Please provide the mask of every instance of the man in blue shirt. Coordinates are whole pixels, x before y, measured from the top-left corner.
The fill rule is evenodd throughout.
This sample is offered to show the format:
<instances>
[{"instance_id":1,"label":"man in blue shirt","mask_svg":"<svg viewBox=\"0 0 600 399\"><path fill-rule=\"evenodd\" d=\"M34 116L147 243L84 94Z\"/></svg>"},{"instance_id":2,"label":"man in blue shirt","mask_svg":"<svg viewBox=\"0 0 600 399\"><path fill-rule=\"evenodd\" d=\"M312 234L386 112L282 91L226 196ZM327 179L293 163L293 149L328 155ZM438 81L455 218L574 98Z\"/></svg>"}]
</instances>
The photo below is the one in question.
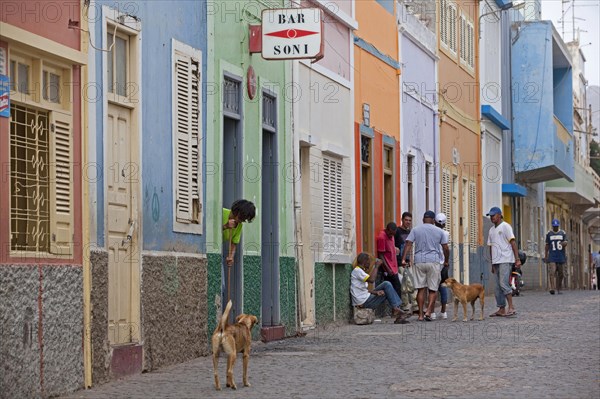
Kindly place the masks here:
<instances>
[{"instance_id":1,"label":"man in blue shirt","mask_svg":"<svg viewBox=\"0 0 600 399\"><path fill-rule=\"evenodd\" d=\"M545 261L548 265L549 281L549 291L553 296L556 288L557 294L561 294L560 289L562 285L563 275L563 269L566 262L566 253L567 237L565 231L559 228L561 222L557 219L552 219L552 230L548 232L546 236L545 255Z\"/></svg>"}]
</instances>

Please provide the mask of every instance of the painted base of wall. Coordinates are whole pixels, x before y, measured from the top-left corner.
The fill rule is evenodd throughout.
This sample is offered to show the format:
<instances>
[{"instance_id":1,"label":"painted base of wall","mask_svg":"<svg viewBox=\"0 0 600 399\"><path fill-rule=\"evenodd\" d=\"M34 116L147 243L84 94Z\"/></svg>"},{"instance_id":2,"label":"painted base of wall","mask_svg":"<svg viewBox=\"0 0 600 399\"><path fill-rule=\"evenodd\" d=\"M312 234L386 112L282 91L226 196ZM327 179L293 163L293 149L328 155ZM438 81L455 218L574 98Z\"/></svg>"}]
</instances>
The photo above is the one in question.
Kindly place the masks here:
<instances>
[{"instance_id":1,"label":"painted base of wall","mask_svg":"<svg viewBox=\"0 0 600 399\"><path fill-rule=\"evenodd\" d=\"M74 391L83 387L83 286L81 265L2 265L0 269L0 357L1 361L0 384L0 398L48 397Z\"/></svg>"},{"instance_id":2,"label":"painted base of wall","mask_svg":"<svg viewBox=\"0 0 600 399\"><path fill-rule=\"evenodd\" d=\"M208 354L207 328L208 324L208 309L206 301L201 299L207 297L207 260L202 258L159 254L142 254L141 304L141 344L137 345L131 345L122 353L117 353L117 347L111 347L108 336L108 252L101 250L91 252L92 284L91 300L92 306L92 380L94 385L101 384L125 374L138 373L144 370L148 371L174 364L183 362ZM140 345L143 347L143 354L136 356Z\"/></svg>"},{"instance_id":3,"label":"painted base of wall","mask_svg":"<svg viewBox=\"0 0 600 399\"><path fill-rule=\"evenodd\" d=\"M335 321L350 321L352 317L352 310L350 292L350 277L352 270L352 265L348 264L340 264L316 263L314 267L315 279L315 308L317 325L329 323Z\"/></svg>"},{"instance_id":4,"label":"painted base of wall","mask_svg":"<svg viewBox=\"0 0 600 399\"><path fill-rule=\"evenodd\" d=\"M280 316L281 324L285 329L285 336L292 336L296 334L298 328L297 321L297 298L296 289L297 285L296 262L294 257L280 257ZM260 321L262 294L262 264L260 256L244 255L243 260L243 285L244 289L243 298L243 313L257 315ZM207 254L208 266L208 287L207 292L208 314L208 322L207 339L210 339L217 323L217 316L221 311L222 258L221 254ZM255 327L251 333L254 340L261 339L260 328Z\"/></svg>"}]
</instances>

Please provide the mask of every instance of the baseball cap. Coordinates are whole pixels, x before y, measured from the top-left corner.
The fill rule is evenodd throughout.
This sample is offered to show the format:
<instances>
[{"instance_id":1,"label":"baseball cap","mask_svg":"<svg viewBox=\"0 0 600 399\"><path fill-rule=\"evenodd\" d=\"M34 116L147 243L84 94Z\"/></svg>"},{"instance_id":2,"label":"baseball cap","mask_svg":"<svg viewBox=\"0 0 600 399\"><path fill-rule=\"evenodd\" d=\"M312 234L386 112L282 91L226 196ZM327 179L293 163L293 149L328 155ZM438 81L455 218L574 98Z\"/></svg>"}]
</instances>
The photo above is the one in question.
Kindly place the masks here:
<instances>
[{"instance_id":1,"label":"baseball cap","mask_svg":"<svg viewBox=\"0 0 600 399\"><path fill-rule=\"evenodd\" d=\"M443 225L447 224L446 223L446 219L447 219L445 214L443 213L438 213L435 218L435 221L440 224Z\"/></svg>"},{"instance_id":2,"label":"baseball cap","mask_svg":"<svg viewBox=\"0 0 600 399\"><path fill-rule=\"evenodd\" d=\"M502 212L500 208L498 207L492 207L486 216L492 216L500 214L502 214Z\"/></svg>"},{"instance_id":3,"label":"baseball cap","mask_svg":"<svg viewBox=\"0 0 600 399\"><path fill-rule=\"evenodd\" d=\"M557 227L560 226L560 221L557 219L553 219L552 221L552 225L553 227Z\"/></svg>"},{"instance_id":4,"label":"baseball cap","mask_svg":"<svg viewBox=\"0 0 600 399\"><path fill-rule=\"evenodd\" d=\"M423 218L428 218L435 219L435 213L433 211L429 210L425 212Z\"/></svg>"}]
</instances>

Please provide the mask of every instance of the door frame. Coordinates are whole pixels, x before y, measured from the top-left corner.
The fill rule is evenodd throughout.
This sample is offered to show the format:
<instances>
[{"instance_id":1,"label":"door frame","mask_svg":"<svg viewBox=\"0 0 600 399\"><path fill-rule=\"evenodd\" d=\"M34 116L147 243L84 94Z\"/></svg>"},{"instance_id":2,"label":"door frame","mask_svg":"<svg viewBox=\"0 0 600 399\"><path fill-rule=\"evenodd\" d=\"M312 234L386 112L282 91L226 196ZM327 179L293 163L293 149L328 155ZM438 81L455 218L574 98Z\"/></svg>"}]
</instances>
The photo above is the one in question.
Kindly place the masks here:
<instances>
[{"instance_id":1,"label":"door frame","mask_svg":"<svg viewBox=\"0 0 600 399\"><path fill-rule=\"evenodd\" d=\"M132 184L131 200L132 208L132 216L136 223L131 244L132 248L132 262L136 263L138 267L132 267L131 289L131 323L137 324L138 328L131 331L132 342L142 343L141 306L141 252L143 237L142 199L141 196L143 184L142 179L142 161L141 154L143 153L141 136L142 128L142 115L141 111L142 91L141 81L142 71L142 41L141 22L128 17L114 8L102 5L102 48L107 50L110 46L107 39L108 33L113 33L116 24L117 32L129 35L128 74L128 87L135 87L135 96L125 101L121 99L109 98L108 85L103 84L103 127L102 131L103 143L103 175L106 176L108 158L106 129L108 125L108 107L109 103L131 109L131 162L138 165L138 179L137 184ZM108 188L107 179L103 178L103 193L104 249L108 252ZM103 83L108 83L107 68L107 52L102 52L102 79ZM119 17L123 17L125 21L123 24L119 23Z\"/></svg>"}]
</instances>

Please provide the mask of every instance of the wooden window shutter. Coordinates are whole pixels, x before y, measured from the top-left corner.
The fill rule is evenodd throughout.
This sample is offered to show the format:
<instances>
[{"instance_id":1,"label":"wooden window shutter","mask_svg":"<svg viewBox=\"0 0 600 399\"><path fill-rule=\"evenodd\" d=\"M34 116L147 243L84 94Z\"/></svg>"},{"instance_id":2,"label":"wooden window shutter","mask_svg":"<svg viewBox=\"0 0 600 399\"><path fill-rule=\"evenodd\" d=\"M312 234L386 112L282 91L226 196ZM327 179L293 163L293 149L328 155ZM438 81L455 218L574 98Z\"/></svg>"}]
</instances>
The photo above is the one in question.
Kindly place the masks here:
<instances>
[{"instance_id":1,"label":"wooden window shutter","mask_svg":"<svg viewBox=\"0 0 600 399\"><path fill-rule=\"evenodd\" d=\"M342 169L342 162L324 156L323 161L323 217L324 239L324 252L332 254L338 253L342 250L343 240L343 200Z\"/></svg>"},{"instance_id":2,"label":"wooden window shutter","mask_svg":"<svg viewBox=\"0 0 600 399\"><path fill-rule=\"evenodd\" d=\"M185 55L175 54L175 91L176 111L174 116L176 120L176 185L175 189L176 215L177 221L187 223L199 223L201 210L200 171L200 127L201 123L199 119L200 95L200 66L198 62Z\"/></svg>"},{"instance_id":3,"label":"wooden window shutter","mask_svg":"<svg viewBox=\"0 0 600 399\"><path fill-rule=\"evenodd\" d=\"M50 182L50 252L59 255L72 255L74 227L73 214L73 152L72 119L71 115L53 111L51 115L50 136Z\"/></svg>"},{"instance_id":4,"label":"wooden window shutter","mask_svg":"<svg viewBox=\"0 0 600 399\"><path fill-rule=\"evenodd\" d=\"M457 9L455 4L451 4L450 9L449 15L450 19L449 40L449 47L454 53L456 52L457 40L456 33L457 35Z\"/></svg>"},{"instance_id":5,"label":"wooden window shutter","mask_svg":"<svg viewBox=\"0 0 600 399\"><path fill-rule=\"evenodd\" d=\"M450 174L447 169L443 169L442 174L442 189L441 187L442 196L441 200L442 200L441 208L443 213L445 214L448 219L451 217L451 181ZM449 232L451 223L455 222L450 220L450 222L446 224L444 229Z\"/></svg>"},{"instance_id":6,"label":"wooden window shutter","mask_svg":"<svg viewBox=\"0 0 600 399\"><path fill-rule=\"evenodd\" d=\"M448 45L448 27L447 0L440 0L440 36L442 44Z\"/></svg>"},{"instance_id":7,"label":"wooden window shutter","mask_svg":"<svg viewBox=\"0 0 600 399\"><path fill-rule=\"evenodd\" d=\"M459 30L460 37L459 42L460 40L460 47L459 51L460 55L460 60L466 62L467 57L466 34L466 21L463 15L461 15L460 18L460 32Z\"/></svg>"},{"instance_id":8,"label":"wooden window shutter","mask_svg":"<svg viewBox=\"0 0 600 399\"><path fill-rule=\"evenodd\" d=\"M469 66L473 68L474 68L474 27L472 23L468 23L467 27L468 31L468 54L467 61Z\"/></svg>"},{"instance_id":9,"label":"wooden window shutter","mask_svg":"<svg viewBox=\"0 0 600 399\"><path fill-rule=\"evenodd\" d=\"M470 180L469 187L469 236L470 246L472 251L477 251L479 233L478 232L478 225L479 219L477 209L477 192L476 183Z\"/></svg>"}]
</instances>

